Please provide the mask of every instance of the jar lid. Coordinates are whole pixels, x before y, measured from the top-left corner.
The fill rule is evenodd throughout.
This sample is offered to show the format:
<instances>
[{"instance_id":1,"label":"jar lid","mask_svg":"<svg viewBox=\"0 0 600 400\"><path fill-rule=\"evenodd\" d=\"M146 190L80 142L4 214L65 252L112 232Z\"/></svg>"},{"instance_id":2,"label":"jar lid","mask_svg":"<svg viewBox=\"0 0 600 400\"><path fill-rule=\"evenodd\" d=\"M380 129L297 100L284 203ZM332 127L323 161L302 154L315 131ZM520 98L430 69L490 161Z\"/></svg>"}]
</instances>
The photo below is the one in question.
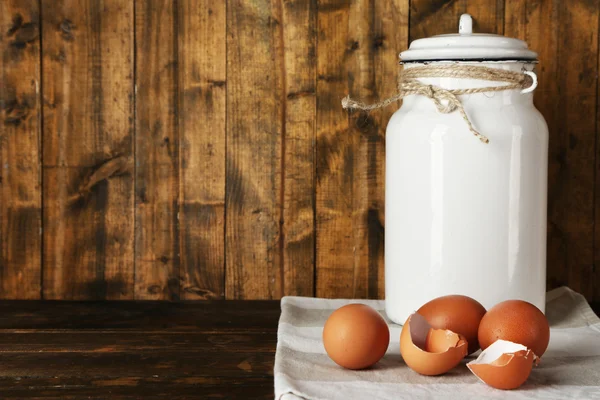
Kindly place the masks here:
<instances>
[{"instance_id":1,"label":"jar lid","mask_svg":"<svg viewBox=\"0 0 600 400\"><path fill-rule=\"evenodd\" d=\"M536 61L537 53L528 49L527 43L521 40L494 34L477 34L472 32L472 17L468 14L464 14L460 17L458 34L446 34L415 40L410 45L409 49L399 54L402 62L461 60L523 60Z\"/></svg>"}]
</instances>

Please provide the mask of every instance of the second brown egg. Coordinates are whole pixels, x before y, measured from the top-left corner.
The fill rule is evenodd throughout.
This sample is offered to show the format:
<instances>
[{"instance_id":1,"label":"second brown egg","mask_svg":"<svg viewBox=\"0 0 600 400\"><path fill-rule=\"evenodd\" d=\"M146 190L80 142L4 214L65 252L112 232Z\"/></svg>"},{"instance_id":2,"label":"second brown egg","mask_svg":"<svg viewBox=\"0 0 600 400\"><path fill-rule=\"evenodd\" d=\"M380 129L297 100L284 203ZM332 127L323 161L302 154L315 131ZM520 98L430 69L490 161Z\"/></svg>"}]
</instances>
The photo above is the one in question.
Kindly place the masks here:
<instances>
[{"instance_id":1,"label":"second brown egg","mask_svg":"<svg viewBox=\"0 0 600 400\"><path fill-rule=\"evenodd\" d=\"M478 333L479 324L487 310L477 301L467 296L459 295L448 295L431 300L416 311L424 317L431 326L435 329L447 329L464 336L468 343L468 354L471 354L479 350Z\"/></svg>"}]
</instances>

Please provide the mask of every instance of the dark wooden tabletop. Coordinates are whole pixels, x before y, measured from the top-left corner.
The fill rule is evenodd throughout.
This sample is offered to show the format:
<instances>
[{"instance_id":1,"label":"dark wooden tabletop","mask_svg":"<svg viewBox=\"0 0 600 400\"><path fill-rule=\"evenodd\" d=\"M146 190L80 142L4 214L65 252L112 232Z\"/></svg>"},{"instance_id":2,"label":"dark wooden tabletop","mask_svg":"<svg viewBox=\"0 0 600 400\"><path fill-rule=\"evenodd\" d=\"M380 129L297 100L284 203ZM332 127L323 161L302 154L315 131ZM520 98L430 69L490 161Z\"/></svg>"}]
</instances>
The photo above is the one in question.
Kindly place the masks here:
<instances>
[{"instance_id":1,"label":"dark wooden tabletop","mask_svg":"<svg viewBox=\"0 0 600 400\"><path fill-rule=\"evenodd\" d=\"M280 311L278 301L209 301L188 303L128 302L43 302L1 301L0 309L0 398L5 399L29 398L80 399L168 398L173 399L274 399L273 366L275 353L277 323Z\"/></svg>"},{"instance_id":2,"label":"dark wooden tabletop","mask_svg":"<svg viewBox=\"0 0 600 400\"><path fill-rule=\"evenodd\" d=\"M163 302L80 302L0 301L0 398L5 399L39 398L44 399L146 399L157 398L180 399L274 399L273 368L277 336L276 331L280 310L278 301L214 301L169 303ZM600 304L592 304L597 314Z\"/></svg>"}]
</instances>

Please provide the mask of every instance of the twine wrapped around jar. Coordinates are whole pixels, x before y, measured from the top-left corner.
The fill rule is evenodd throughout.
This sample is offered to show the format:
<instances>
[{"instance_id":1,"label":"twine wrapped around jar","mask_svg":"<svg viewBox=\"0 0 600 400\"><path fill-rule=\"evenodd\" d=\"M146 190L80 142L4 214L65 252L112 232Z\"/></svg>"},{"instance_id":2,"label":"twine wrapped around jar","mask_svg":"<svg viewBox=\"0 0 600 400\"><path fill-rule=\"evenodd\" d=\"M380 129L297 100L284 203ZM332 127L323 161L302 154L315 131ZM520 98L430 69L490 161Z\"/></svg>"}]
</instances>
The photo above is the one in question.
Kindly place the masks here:
<instances>
[{"instance_id":1,"label":"twine wrapped around jar","mask_svg":"<svg viewBox=\"0 0 600 400\"><path fill-rule=\"evenodd\" d=\"M409 95L419 95L431 98L440 113L451 113L457 110L462 116L471 132L483 143L489 143L489 139L477 131L468 117L462 104L457 96L476 93L493 92L517 89L526 89L536 85L532 78L533 74L528 71L517 72L481 66L463 65L425 65L402 70L399 76L398 93L391 97L374 104L368 104L354 100L347 96L342 100L342 108L351 110L355 109L367 111L382 108ZM421 78L433 78L448 77L462 79L473 79L507 83L507 85L492 86L477 88L455 89L446 89L433 85L424 84L417 80Z\"/></svg>"}]
</instances>

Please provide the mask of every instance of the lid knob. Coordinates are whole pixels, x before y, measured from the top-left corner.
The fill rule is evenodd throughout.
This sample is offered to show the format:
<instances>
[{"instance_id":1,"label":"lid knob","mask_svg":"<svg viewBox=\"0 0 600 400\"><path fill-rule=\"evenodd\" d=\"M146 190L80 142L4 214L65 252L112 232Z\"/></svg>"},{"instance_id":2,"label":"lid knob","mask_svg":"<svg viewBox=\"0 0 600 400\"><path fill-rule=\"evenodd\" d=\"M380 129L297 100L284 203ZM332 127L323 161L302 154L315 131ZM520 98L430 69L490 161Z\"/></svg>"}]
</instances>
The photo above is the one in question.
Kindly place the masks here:
<instances>
[{"instance_id":1,"label":"lid knob","mask_svg":"<svg viewBox=\"0 0 600 400\"><path fill-rule=\"evenodd\" d=\"M459 22L459 34L464 35L470 35L474 32L472 28L473 24L472 18L470 14L465 13L461 15Z\"/></svg>"}]
</instances>

